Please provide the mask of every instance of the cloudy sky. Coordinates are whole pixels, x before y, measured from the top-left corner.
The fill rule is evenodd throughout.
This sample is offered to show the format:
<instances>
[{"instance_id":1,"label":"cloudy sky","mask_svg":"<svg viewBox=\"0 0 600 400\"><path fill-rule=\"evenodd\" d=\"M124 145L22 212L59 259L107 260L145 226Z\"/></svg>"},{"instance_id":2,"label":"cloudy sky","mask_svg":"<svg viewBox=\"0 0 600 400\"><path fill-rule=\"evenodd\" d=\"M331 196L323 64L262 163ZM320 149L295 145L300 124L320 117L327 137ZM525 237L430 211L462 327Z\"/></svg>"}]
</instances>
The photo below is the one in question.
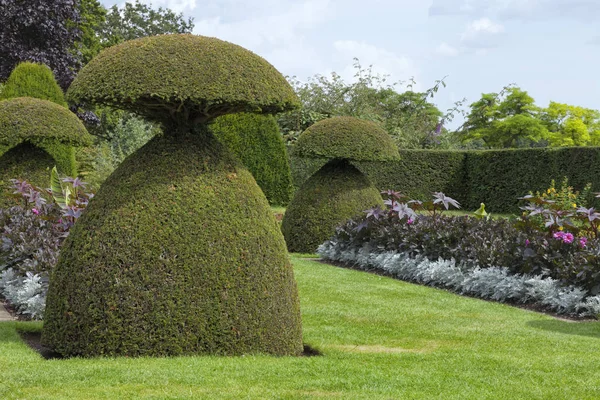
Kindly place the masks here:
<instances>
[{"instance_id":1,"label":"cloudy sky","mask_svg":"<svg viewBox=\"0 0 600 400\"><path fill-rule=\"evenodd\" d=\"M315 74L327 74L334 70L351 80L353 73L353 58L357 57L363 66L372 65L375 72L391 75L391 81L406 81L413 76L421 90L431 87L436 80L446 76L447 88L440 91L433 101L443 110L450 108L453 102L466 97L469 102L477 100L483 92L496 92L509 83L516 83L534 97L538 105L545 106L552 100L600 110L600 0L294 0L141 0L156 7L164 6L194 18L196 34L213 36L239 44L264 57L285 74L295 76L303 80ZM115 0L102 0L109 7Z\"/></svg>"}]
</instances>

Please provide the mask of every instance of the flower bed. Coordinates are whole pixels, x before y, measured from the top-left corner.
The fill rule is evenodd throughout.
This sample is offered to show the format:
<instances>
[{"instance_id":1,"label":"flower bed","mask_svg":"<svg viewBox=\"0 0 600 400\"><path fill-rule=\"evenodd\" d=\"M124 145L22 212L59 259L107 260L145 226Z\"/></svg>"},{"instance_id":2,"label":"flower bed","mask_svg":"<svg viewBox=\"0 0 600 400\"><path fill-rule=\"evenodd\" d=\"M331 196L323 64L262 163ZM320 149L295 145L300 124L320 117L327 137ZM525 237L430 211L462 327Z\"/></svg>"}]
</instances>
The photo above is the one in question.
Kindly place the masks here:
<instances>
[{"instance_id":1,"label":"flower bed","mask_svg":"<svg viewBox=\"0 0 600 400\"><path fill-rule=\"evenodd\" d=\"M401 279L450 289L456 292L504 302L531 304L563 314L589 316L600 314L600 243L596 223L600 216L593 208L578 207L573 199L569 205L576 204L573 211L567 210L546 196L532 195L523 198L528 202L523 216L512 220L502 219L494 220L487 217L483 207L473 216L445 216L441 211L460 204L438 192L430 202L406 201L397 193L388 190L387 209L369 209L361 220L349 221L338 228L335 236L319 247L318 253L326 260L339 262L365 269L373 269L387 272ZM426 214L417 214L420 208Z\"/></svg>"},{"instance_id":2,"label":"flower bed","mask_svg":"<svg viewBox=\"0 0 600 400\"><path fill-rule=\"evenodd\" d=\"M51 189L47 190L35 187L24 181L12 180L15 199L21 204L7 209L0 209L0 293L20 315L31 319L42 319L44 311L50 273L58 260L61 244L93 195L85 192L85 183L78 179L68 178L60 179L54 169L52 175Z\"/></svg>"}]
</instances>

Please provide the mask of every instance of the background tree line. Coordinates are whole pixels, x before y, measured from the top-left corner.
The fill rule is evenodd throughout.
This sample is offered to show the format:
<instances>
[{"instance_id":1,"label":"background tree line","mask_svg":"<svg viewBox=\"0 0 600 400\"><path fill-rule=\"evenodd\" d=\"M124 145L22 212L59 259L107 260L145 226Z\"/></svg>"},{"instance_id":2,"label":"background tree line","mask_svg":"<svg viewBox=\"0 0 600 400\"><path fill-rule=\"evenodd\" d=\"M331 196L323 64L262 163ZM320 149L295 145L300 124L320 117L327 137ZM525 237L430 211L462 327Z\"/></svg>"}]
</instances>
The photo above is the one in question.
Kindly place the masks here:
<instances>
[{"instance_id":1,"label":"background tree line","mask_svg":"<svg viewBox=\"0 0 600 400\"><path fill-rule=\"evenodd\" d=\"M288 78L302 102L302 109L277 116L283 137L290 143L304 130L317 121L334 116L352 116L377 122L394 138L400 148L416 149L423 148L464 149L600 145L600 111L551 101L547 108L539 107L527 92L514 85L508 85L497 93L483 93L480 99L467 106L464 99L442 112L433 102L436 93L445 86L444 79L438 80L428 90L416 91L416 81L388 82L389 77L374 73L371 67L364 67L355 59L353 80L347 81L335 72L328 76L316 75L303 82L293 77ZM97 0L57 0L50 2L43 0L3 0L0 4L0 82L4 81L19 61L43 62L52 69L63 89L67 88L77 71L103 49L130 39L159 34L193 32L193 20L166 8L154 9L138 0L106 8ZM93 182L100 182L127 156L159 131L158 127L132 114L103 107L92 108L93 114L88 113L79 105L72 105L72 110L78 112L96 139L95 146L79 153L82 169ZM458 129L450 130L447 125L460 114L465 121Z\"/></svg>"}]
</instances>

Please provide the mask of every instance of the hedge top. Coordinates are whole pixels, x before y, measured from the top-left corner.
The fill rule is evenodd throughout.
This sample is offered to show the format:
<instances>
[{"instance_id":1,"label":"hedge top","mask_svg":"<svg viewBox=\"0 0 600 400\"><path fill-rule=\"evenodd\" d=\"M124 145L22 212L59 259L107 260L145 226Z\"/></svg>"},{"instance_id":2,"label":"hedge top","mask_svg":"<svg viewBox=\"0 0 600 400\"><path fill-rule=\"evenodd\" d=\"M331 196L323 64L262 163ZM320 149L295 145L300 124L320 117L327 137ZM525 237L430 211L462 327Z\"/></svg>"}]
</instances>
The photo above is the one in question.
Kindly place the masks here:
<instances>
[{"instance_id":1,"label":"hedge top","mask_svg":"<svg viewBox=\"0 0 600 400\"><path fill-rule=\"evenodd\" d=\"M56 81L52 71L47 65L29 62L22 62L15 67L8 78L0 95L0 100L21 97L32 97L51 101L62 106L67 107L67 105L62 90Z\"/></svg>"},{"instance_id":2,"label":"hedge top","mask_svg":"<svg viewBox=\"0 0 600 400\"><path fill-rule=\"evenodd\" d=\"M303 157L346 159L353 161L384 161L398 159L399 155L397 147L388 133L375 123L351 117L333 117L315 123L299 136L296 146L296 154Z\"/></svg>"},{"instance_id":3,"label":"hedge top","mask_svg":"<svg viewBox=\"0 0 600 400\"><path fill-rule=\"evenodd\" d=\"M275 113L299 107L299 102L292 88L280 72L261 57L237 45L214 38L185 34L174 34L140 38L125 42L104 50L80 71L68 90L67 96L69 100L78 103L102 104L135 112L153 120L187 122L206 122L221 115L240 112Z\"/></svg>"},{"instance_id":4,"label":"hedge top","mask_svg":"<svg viewBox=\"0 0 600 400\"><path fill-rule=\"evenodd\" d=\"M91 137L78 117L66 108L50 101L27 97L21 97L12 99L0 101L0 145L12 147L24 141L29 141L35 144L42 143L47 144L54 141L75 146L84 146L91 145Z\"/></svg>"}]
</instances>

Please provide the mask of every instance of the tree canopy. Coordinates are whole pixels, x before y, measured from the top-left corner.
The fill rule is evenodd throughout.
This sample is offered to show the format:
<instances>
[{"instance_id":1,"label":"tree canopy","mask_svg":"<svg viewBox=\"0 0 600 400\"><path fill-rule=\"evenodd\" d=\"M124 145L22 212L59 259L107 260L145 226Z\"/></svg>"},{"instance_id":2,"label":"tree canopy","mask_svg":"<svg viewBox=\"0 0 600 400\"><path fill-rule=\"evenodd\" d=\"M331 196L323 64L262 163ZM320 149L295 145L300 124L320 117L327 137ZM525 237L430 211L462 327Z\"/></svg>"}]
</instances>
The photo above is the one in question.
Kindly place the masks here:
<instances>
[{"instance_id":1,"label":"tree canopy","mask_svg":"<svg viewBox=\"0 0 600 400\"><path fill-rule=\"evenodd\" d=\"M425 148L435 146L441 132L442 112L433 104L428 101L444 82L438 81L434 87L424 92L417 92L413 90L415 82L411 80L406 86L406 90L401 90L402 82L387 83L388 77L379 75L373 72L371 67L363 68L356 58L354 66L356 72L354 81L348 83L338 74L334 72L329 76L315 75L306 82L302 82L294 78L289 79L302 103L301 109L280 116L279 121L283 133L288 141L295 141L298 135L315 123L324 119L339 116L347 116L375 122L385 129L396 141L401 148Z\"/></svg>"},{"instance_id":2,"label":"tree canopy","mask_svg":"<svg viewBox=\"0 0 600 400\"><path fill-rule=\"evenodd\" d=\"M81 38L81 31L79 27L80 17L78 6L78 0L55 0L51 1L39 0L2 0L0 3L2 7L0 14L0 81L6 80L14 68L19 62L28 61L45 64L51 68L62 88L66 89L72 80L75 72L79 66L79 61L73 49L75 43Z\"/></svg>"},{"instance_id":3,"label":"tree canopy","mask_svg":"<svg viewBox=\"0 0 600 400\"><path fill-rule=\"evenodd\" d=\"M534 99L525 91L513 85L505 87L500 93L486 93L477 101L470 105L470 111L463 126L457 133L464 143L479 143L482 147L491 148L538 147L588 146L600 144L600 111L585 108L551 101L548 108L536 107Z\"/></svg>"}]
</instances>

